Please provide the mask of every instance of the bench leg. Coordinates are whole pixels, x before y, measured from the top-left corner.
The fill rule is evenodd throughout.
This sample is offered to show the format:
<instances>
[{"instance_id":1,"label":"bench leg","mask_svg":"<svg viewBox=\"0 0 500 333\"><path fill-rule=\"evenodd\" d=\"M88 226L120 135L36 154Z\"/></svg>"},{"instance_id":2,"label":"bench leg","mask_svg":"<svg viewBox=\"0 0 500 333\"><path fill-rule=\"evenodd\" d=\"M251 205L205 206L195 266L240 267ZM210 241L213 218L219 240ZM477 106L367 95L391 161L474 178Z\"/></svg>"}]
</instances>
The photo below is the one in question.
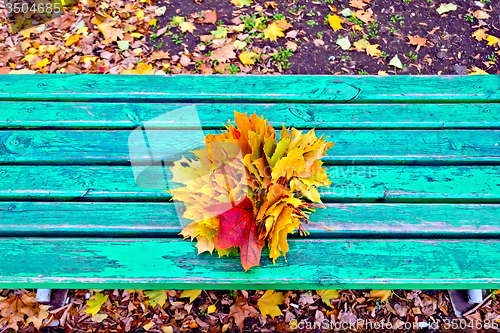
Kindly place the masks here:
<instances>
[{"instance_id":1,"label":"bench leg","mask_svg":"<svg viewBox=\"0 0 500 333\"><path fill-rule=\"evenodd\" d=\"M63 306L66 302L67 297L68 293L68 289L37 289L36 298L37 302L52 305L52 309L54 309Z\"/></svg>"}]
</instances>

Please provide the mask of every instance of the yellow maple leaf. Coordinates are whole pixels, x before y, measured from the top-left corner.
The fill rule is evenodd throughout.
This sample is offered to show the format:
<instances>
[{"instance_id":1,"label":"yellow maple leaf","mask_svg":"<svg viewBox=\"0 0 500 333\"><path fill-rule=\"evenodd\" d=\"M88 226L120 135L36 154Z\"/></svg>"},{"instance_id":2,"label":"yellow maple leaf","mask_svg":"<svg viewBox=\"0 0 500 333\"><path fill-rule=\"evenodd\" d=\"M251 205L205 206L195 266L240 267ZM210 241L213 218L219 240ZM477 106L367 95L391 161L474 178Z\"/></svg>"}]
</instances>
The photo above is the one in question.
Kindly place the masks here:
<instances>
[{"instance_id":1,"label":"yellow maple leaf","mask_svg":"<svg viewBox=\"0 0 500 333\"><path fill-rule=\"evenodd\" d=\"M252 52L244 51L246 52L242 52L239 56L239 58L243 64L244 66L253 65L255 62L254 58L258 55L256 53Z\"/></svg>"},{"instance_id":2,"label":"yellow maple leaf","mask_svg":"<svg viewBox=\"0 0 500 333\"><path fill-rule=\"evenodd\" d=\"M492 46L498 43L499 42L499 38L496 37L491 35L488 35L486 39L487 42L488 40L488 45L491 46Z\"/></svg>"},{"instance_id":3,"label":"yellow maple leaf","mask_svg":"<svg viewBox=\"0 0 500 333\"><path fill-rule=\"evenodd\" d=\"M48 53L53 54L57 52L59 50L57 46L55 45L49 45L46 50Z\"/></svg>"},{"instance_id":4,"label":"yellow maple leaf","mask_svg":"<svg viewBox=\"0 0 500 333\"><path fill-rule=\"evenodd\" d=\"M388 75L386 71L379 70L377 74L377 75L384 76Z\"/></svg>"},{"instance_id":5,"label":"yellow maple leaf","mask_svg":"<svg viewBox=\"0 0 500 333\"><path fill-rule=\"evenodd\" d=\"M149 331L155 324L155 322L154 321L150 321L149 323L143 325L143 327L145 331Z\"/></svg>"},{"instance_id":6,"label":"yellow maple leaf","mask_svg":"<svg viewBox=\"0 0 500 333\"><path fill-rule=\"evenodd\" d=\"M102 23L97 26L97 28L103 35L106 41L107 40L116 41L118 38L123 39L124 35L123 36L123 31L119 29L112 27L117 23L114 21L112 21L108 23Z\"/></svg>"},{"instance_id":7,"label":"yellow maple leaf","mask_svg":"<svg viewBox=\"0 0 500 333\"><path fill-rule=\"evenodd\" d=\"M51 62L46 58L41 61L36 61L36 67L41 68L42 68L48 65Z\"/></svg>"},{"instance_id":8,"label":"yellow maple leaf","mask_svg":"<svg viewBox=\"0 0 500 333\"><path fill-rule=\"evenodd\" d=\"M139 10L136 11L135 16L140 20L142 20L144 17L145 16L144 11L139 9Z\"/></svg>"},{"instance_id":9,"label":"yellow maple leaf","mask_svg":"<svg viewBox=\"0 0 500 333\"><path fill-rule=\"evenodd\" d=\"M85 313L92 314L92 316L96 315L100 310L103 304L107 302L109 295L104 295L100 293L96 293L94 297L88 300L87 299L86 305L88 306L84 311Z\"/></svg>"},{"instance_id":10,"label":"yellow maple leaf","mask_svg":"<svg viewBox=\"0 0 500 333\"><path fill-rule=\"evenodd\" d=\"M82 61L87 65L92 62L96 62L99 58L100 57L94 56L95 57L89 56L83 56L80 61Z\"/></svg>"},{"instance_id":11,"label":"yellow maple leaf","mask_svg":"<svg viewBox=\"0 0 500 333\"><path fill-rule=\"evenodd\" d=\"M273 318L283 314L278 305L282 305L284 302L284 298L283 293L279 292L274 292L274 290L267 290L263 296L259 299L257 303L260 311L263 317L266 318L267 313Z\"/></svg>"},{"instance_id":12,"label":"yellow maple leaf","mask_svg":"<svg viewBox=\"0 0 500 333\"><path fill-rule=\"evenodd\" d=\"M66 40L65 45L66 46L70 46L78 42L79 41L81 36L77 34L76 35L72 35Z\"/></svg>"},{"instance_id":13,"label":"yellow maple leaf","mask_svg":"<svg viewBox=\"0 0 500 333\"><path fill-rule=\"evenodd\" d=\"M335 31L343 29L342 25L341 24L345 21L336 15L329 15L328 17L328 21L332 29Z\"/></svg>"},{"instance_id":14,"label":"yellow maple leaf","mask_svg":"<svg viewBox=\"0 0 500 333\"><path fill-rule=\"evenodd\" d=\"M382 302L384 302L392 295L392 291L390 290L373 290L371 291L370 292L370 296L373 298L380 298L381 303Z\"/></svg>"},{"instance_id":15,"label":"yellow maple leaf","mask_svg":"<svg viewBox=\"0 0 500 333\"><path fill-rule=\"evenodd\" d=\"M185 298L189 297L190 299L189 303L191 303L201 294L202 290L186 290L182 291L180 298Z\"/></svg>"},{"instance_id":16,"label":"yellow maple leaf","mask_svg":"<svg viewBox=\"0 0 500 333\"><path fill-rule=\"evenodd\" d=\"M330 301L333 299L338 299L340 296L337 290L316 290L317 294L322 297L322 301L330 307L333 308Z\"/></svg>"},{"instance_id":17,"label":"yellow maple leaf","mask_svg":"<svg viewBox=\"0 0 500 333\"><path fill-rule=\"evenodd\" d=\"M360 39L360 40L353 43L353 45L356 49L356 50L360 51L365 50L366 46L370 43L365 39Z\"/></svg>"},{"instance_id":18,"label":"yellow maple leaf","mask_svg":"<svg viewBox=\"0 0 500 333\"><path fill-rule=\"evenodd\" d=\"M29 54L27 55L22 59L21 60L21 61L25 61L29 63L30 65L34 58L36 58L38 57L34 54Z\"/></svg>"},{"instance_id":19,"label":"yellow maple leaf","mask_svg":"<svg viewBox=\"0 0 500 333\"><path fill-rule=\"evenodd\" d=\"M479 41L483 40L487 38L486 31L486 29L479 29L472 33L472 37L476 38Z\"/></svg>"},{"instance_id":20,"label":"yellow maple leaf","mask_svg":"<svg viewBox=\"0 0 500 333\"><path fill-rule=\"evenodd\" d=\"M277 40L277 37L283 37L285 36L283 32L284 30L278 26L276 22L275 22L271 24L264 30L264 34L265 38L270 40L275 41Z\"/></svg>"},{"instance_id":21,"label":"yellow maple leaf","mask_svg":"<svg viewBox=\"0 0 500 333\"><path fill-rule=\"evenodd\" d=\"M182 32L190 31L188 32L192 33L197 29L194 25L193 23L189 22L183 22L179 24L179 26Z\"/></svg>"},{"instance_id":22,"label":"yellow maple leaf","mask_svg":"<svg viewBox=\"0 0 500 333\"><path fill-rule=\"evenodd\" d=\"M149 304L154 308L158 303L162 308L165 303L167 299L168 295L166 290L152 290L148 291L144 291L145 297L146 295L149 299Z\"/></svg>"},{"instance_id":23,"label":"yellow maple leaf","mask_svg":"<svg viewBox=\"0 0 500 333\"><path fill-rule=\"evenodd\" d=\"M231 3L238 7L249 6L253 3L253 0L231 0Z\"/></svg>"},{"instance_id":24,"label":"yellow maple leaf","mask_svg":"<svg viewBox=\"0 0 500 333\"><path fill-rule=\"evenodd\" d=\"M34 27L20 31L20 34L25 38L30 38L32 32L33 33L38 33L38 31L36 27Z\"/></svg>"},{"instance_id":25,"label":"yellow maple leaf","mask_svg":"<svg viewBox=\"0 0 500 333\"><path fill-rule=\"evenodd\" d=\"M468 75L488 75L490 74L481 69L473 65L472 66L470 70Z\"/></svg>"},{"instance_id":26,"label":"yellow maple leaf","mask_svg":"<svg viewBox=\"0 0 500 333\"><path fill-rule=\"evenodd\" d=\"M154 71L151 64L138 63L136 69L134 70L125 70L120 74L127 75L150 75L154 74Z\"/></svg>"},{"instance_id":27,"label":"yellow maple leaf","mask_svg":"<svg viewBox=\"0 0 500 333\"><path fill-rule=\"evenodd\" d=\"M371 56L373 57L377 57L381 55L382 53L379 49L378 51L379 44L369 44L369 42L366 46L366 53Z\"/></svg>"}]
</instances>

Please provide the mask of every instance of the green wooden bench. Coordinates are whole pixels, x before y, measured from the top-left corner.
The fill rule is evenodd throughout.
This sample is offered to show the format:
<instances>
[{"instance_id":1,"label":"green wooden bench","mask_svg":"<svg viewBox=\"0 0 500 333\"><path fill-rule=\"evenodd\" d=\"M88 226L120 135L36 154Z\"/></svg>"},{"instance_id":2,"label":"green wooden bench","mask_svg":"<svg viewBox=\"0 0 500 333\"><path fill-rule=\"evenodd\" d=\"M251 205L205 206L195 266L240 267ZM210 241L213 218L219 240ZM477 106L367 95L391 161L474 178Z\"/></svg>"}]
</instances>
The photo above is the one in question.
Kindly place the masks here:
<instances>
[{"instance_id":1,"label":"green wooden bench","mask_svg":"<svg viewBox=\"0 0 500 333\"><path fill-rule=\"evenodd\" d=\"M500 76L438 77L406 76L385 77L363 76L187 76L3 75L0 82L0 288L252 289L441 288L453 289L500 288ZM178 234L181 229L170 195L162 189L146 189L136 185L129 155L128 137L142 123L153 120L154 129L182 132L196 125L190 117L174 123L160 120L162 114L193 103L196 107L205 133L215 133L234 115L234 111L262 114L278 127L282 124L304 129L313 127L336 143L325 158L332 186L321 193L327 208L313 214L312 220L333 230L309 226L310 236L292 238L286 262L282 257L274 265L264 252L260 267L244 272L238 258L217 258L208 254L198 256L193 243L183 240Z\"/></svg>"}]
</instances>

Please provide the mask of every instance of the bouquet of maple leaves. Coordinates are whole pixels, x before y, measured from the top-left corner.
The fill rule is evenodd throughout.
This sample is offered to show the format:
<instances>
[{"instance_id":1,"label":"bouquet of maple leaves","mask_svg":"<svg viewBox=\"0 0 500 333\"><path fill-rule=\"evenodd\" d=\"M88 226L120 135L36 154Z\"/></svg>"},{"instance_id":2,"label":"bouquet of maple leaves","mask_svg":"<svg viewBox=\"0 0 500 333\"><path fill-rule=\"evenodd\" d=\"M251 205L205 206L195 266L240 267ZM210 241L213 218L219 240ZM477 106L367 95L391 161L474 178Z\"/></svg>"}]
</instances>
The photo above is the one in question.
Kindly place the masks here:
<instances>
[{"instance_id":1,"label":"bouquet of maple leaves","mask_svg":"<svg viewBox=\"0 0 500 333\"><path fill-rule=\"evenodd\" d=\"M303 223L309 223L309 216L321 202L318 186L329 186L330 182L320 160L334 144L316 136L314 129L305 134L293 128L289 130L283 126L278 139L274 129L265 119L254 114L249 116L235 111L235 126L229 122L222 134L215 135L209 134L205 137L205 148L193 152L197 159L189 160L184 157L172 166L173 181L185 186L170 190L174 199L183 203L186 209L182 217L193 221L184 228L181 233L184 237L197 241L198 254L217 250L219 257L233 253L240 253L242 266L246 271L251 267L259 265L262 249L267 243L270 258L275 262L281 255L285 256L288 250L287 235L298 229L301 235L306 233Z\"/></svg>"}]
</instances>

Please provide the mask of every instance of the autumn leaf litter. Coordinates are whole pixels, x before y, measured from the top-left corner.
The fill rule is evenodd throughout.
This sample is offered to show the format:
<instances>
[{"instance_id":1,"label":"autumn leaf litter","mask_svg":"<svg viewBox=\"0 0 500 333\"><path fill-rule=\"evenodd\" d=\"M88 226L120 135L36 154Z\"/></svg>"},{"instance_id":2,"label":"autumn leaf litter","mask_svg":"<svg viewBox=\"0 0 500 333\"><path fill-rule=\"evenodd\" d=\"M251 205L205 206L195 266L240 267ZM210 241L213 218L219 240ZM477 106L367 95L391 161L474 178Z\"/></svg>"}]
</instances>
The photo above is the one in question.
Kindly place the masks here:
<instances>
[{"instance_id":1,"label":"autumn leaf litter","mask_svg":"<svg viewBox=\"0 0 500 333\"><path fill-rule=\"evenodd\" d=\"M62 331L81 332L97 331L110 332L237 332L245 331L258 332L309 332L315 325L321 328L359 325L359 331L373 331L374 323L388 325L406 332L415 332L431 326L435 331L446 331L452 321L461 321L464 328L478 323L494 325L500 318L500 310L495 290L484 304L461 319L456 318L446 292L440 291L367 290L265 291L213 291L191 290L180 291L170 290L143 291L139 290L72 290L69 294L68 303L56 308L36 302L34 290L2 290L0 298L0 324L5 329L11 328L21 332L31 332L41 330L45 332L58 332Z\"/></svg>"},{"instance_id":2,"label":"autumn leaf litter","mask_svg":"<svg viewBox=\"0 0 500 333\"><path fill-rule=\"evenodd\" d=\"M11 33L7 24L0 26L0 73L97 73L120 74L172 74L189 73L212 74L218 73L231 74L241 73L352 74L493 74L498 72L500 3L484 1L461 3L415 0L404 2L359 0L329 1L287 1L283 2L242 0L226 1L179 1L161 2L108 0L104 1L82 0L62 16L37 28ZM1 11L2 19L6 22L5 12Z\"/></svg>"}]
</instances>

